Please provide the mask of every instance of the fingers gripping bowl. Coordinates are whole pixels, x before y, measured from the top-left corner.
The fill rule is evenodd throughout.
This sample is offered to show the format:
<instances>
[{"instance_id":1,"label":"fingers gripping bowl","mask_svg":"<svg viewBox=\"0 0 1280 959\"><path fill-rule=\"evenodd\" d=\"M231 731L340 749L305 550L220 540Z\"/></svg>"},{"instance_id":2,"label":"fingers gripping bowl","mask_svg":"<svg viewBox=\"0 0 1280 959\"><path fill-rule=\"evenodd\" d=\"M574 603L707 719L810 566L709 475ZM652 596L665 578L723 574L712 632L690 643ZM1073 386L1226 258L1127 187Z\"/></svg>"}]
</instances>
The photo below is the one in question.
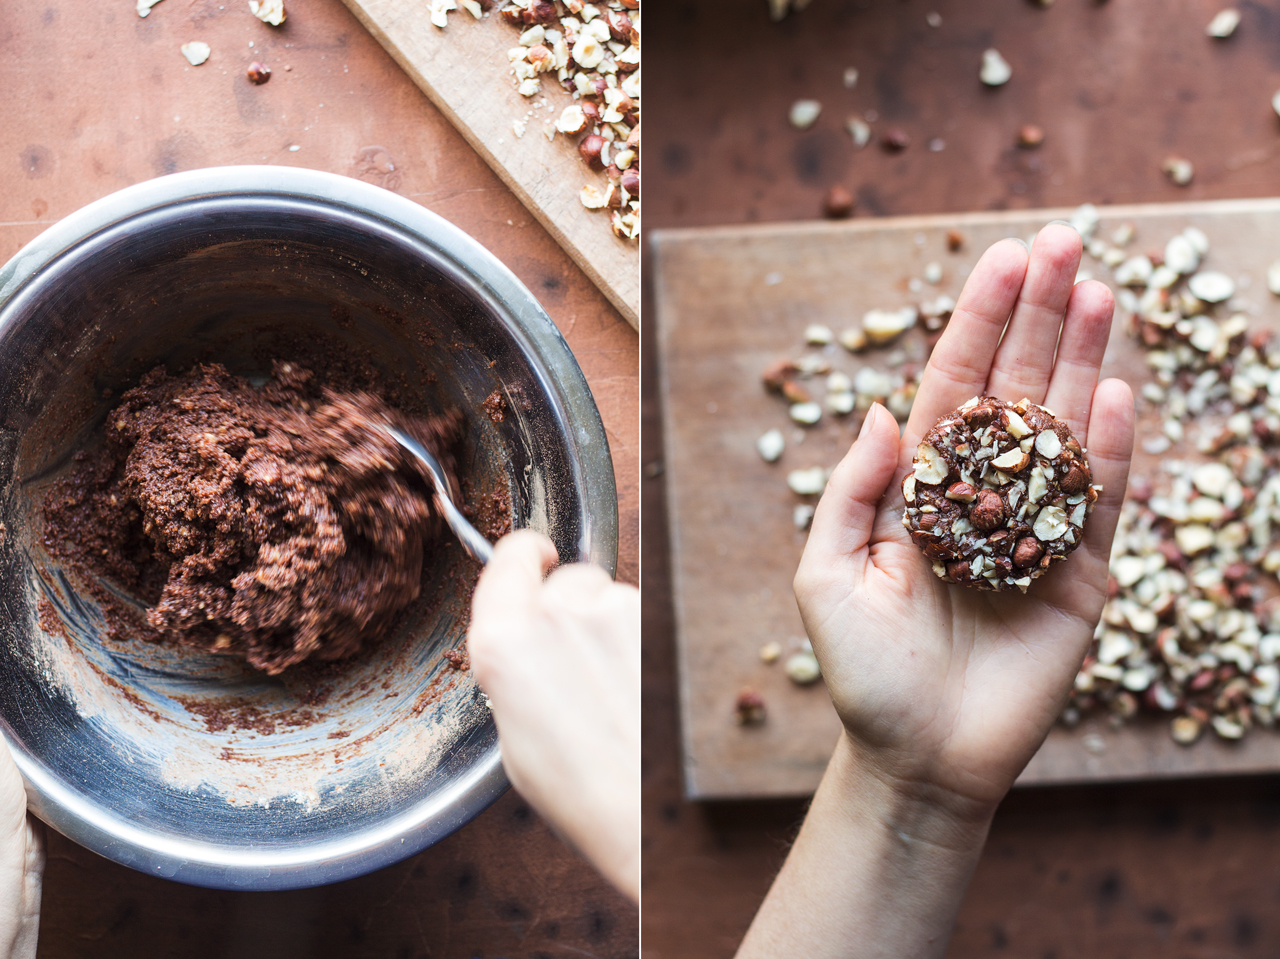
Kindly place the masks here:
<instances>
[{"instance_id":1,"label":"fingers gripping bowl","mask_svg":"<svg viewBox=\"0 0 1280 959\"><path fill-rule=\"evenodd\" d=\"M412 854L463 825L505 790L493 722L471 676L443 654L462 643L477 566L450 540L427 560L421 595L380 642L350 660L273 678L233 660L198 650L107 638L100 608L41 547L39 504L77 451L95 442L114 399L159 363L178 373L198 362L219 362L250 379L267 375L276 356L322 362L337 356L392 385L403 401L424 411L457 409L464 419L458 474L465 498L479 513L508 498L512 524L547 531L564 561L588 560L613 570L617 546L616 494L605 433L582 372L545 312L507 269L469 237L409 200L351 179L300 169L237 167L194 171L143 183L103 199L53 226L0 270L0 522L0 591L6 610L0 625L0 730L16 755L34 812L65 835L118 862L185 882L223 888L282 889L324 883L368 872Z\"/></svg>"},{"instance_id":2,"label":"fingers gripping bowl","mask_svg":"<svg viewBox=\"0 0 1280 959\"><path fill-rule=\"evenodd\" d=\"M942 580L993 592L1017 588L1025 592L1030 583L1065 558L1082 543L1085 522L1099 495L1084 450L1065 424L1045 408L1024 399L1016 403L981 395L940 418L918 445L911 472L903 479L904 525Z\"/></svg>"}]
</instances>

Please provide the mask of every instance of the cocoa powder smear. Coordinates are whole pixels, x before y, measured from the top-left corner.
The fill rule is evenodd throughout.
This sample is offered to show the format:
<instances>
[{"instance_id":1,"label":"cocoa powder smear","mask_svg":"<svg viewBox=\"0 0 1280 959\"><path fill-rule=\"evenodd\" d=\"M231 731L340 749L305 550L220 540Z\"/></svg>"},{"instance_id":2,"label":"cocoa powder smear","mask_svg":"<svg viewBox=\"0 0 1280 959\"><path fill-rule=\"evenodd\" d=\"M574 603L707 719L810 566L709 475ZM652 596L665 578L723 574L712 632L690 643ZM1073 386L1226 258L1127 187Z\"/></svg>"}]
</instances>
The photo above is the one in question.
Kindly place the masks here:
<instances>
[{"instance_id":1,"label":"cocoa powder smear","mask_svg":"<svg viewBox=\"0 0 1280 959\"><path fill-rule=\"evenodd\" d=\"M378 427L386 423L416 438L432 451L451 478L460 419L454 414L419 420L397 413L375 395L322 388L307 368L277 360L270 380L258 388L217 364L201 365L180 376L170 376L163 367L150 371L106 418L106 444L93 452L76 454L77 467L51 489L44 502L46 548L80 574L105 608L115 603L98 578L149 603L145 621L156 632L152 637L242 657L271 675L309 658L330 660L347 657L377 638L419 591L425 554L444 533L432 503L430 480L420 466Z\"/></svg>"}]
</instances>

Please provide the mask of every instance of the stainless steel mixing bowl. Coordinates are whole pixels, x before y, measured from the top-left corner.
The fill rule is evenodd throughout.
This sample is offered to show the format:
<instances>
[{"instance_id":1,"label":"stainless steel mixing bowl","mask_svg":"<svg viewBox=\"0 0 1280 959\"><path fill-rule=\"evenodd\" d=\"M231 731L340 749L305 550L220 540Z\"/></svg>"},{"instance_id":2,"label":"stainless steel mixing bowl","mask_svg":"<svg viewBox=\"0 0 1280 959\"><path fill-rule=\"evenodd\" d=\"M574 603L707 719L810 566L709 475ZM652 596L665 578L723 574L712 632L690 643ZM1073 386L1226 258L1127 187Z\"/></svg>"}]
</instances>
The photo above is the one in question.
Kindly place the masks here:
<instances>
[{"instance_id":1,"label":"stainless steel mixing bowl","mask_svg":"<svg viewBox=\"0 0 1280 959\"><path fill-rule=\"evenodd\" d=\"M228 167L180 173L122 190L54 224L0 271L0 518L5 524L0 554L0 731L15 753L35 814L74 841L141 871L210 887L268 890L315 885L363 874L415 853L465 824L506 789L492 719L470 675L451 668L442 654L462 641L476 567L455 542L435 554L424 577L424 592L392 635L354 660L298 676L267 677L235 661L188 649L106 637L100 608L42 548L40 503L76 451L95 442L114 398L159 362L176 372L214 359L247 376L266 374L272 357L307 359L323 349L376 371L413 406L465 412L465 451L459 471L475 504L509 494L514 525L546 530L565 560L589 560L613 570L617 545L616 493L605 432L583 376L563 339L530 293L498 260L458 229L409 200L355 180L297 168ZM507 415L496 423L480 405L496 389L506 398Z\"/></svg>"}]
</instances>

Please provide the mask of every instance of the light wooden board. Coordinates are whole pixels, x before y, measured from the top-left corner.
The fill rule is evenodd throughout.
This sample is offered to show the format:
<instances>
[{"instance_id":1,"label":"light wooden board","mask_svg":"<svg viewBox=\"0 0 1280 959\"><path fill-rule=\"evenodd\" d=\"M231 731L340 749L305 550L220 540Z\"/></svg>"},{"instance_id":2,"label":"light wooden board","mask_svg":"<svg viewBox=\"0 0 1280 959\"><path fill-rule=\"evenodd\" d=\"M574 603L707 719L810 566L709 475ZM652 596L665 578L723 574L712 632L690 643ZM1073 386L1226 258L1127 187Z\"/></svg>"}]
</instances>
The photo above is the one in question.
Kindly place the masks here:
<instances>
[{"instance_id":1,"label":"light wooden board","mask_svg":"<svg viewBox=\"0 0 1280 959\"><path fill-rule=\"evenodd\" d=\"M769 639L795 646L804 636L790 584L807 535L794 529L791 510L800 501L784 484L789 469L835 465L855 435L861 414L804 431L789 422L783 402L761 389L759 375L773 359L803 354L803 330L809 323L825 323L837 331L855 323L868 308L898 308L944 292L956 297L968 272L987 245L1005 236L1029 237L1048 220L1070 217L1069 209L823 223L664 231L652 235L662 388L686 792L694 799L804 795L815 789L839 730L823 684L797 688L776 665L761 664L757 650ZM1019 782L1037 784L1280 771L1280 735L1262 730L1233 745L1208 736L1189 749L1174 744L1163 721L1155 719L1112 730L1105 721L1090 720L1071 730L1056 727ZM1132 251L1161 250L1168 238L1190 224L1202 228L1212 244L1206 267L1223 266L1244 277L1237 296L1253 305L1255 324L1280 328L1280 302L1265 289L1265 269L1280 256L1280 200L1103 208L1102 237L1124 220L1138 226ZM1103 371L1138 385L1148 380L1143 357L1117 318ZM744 685L763 692L769 720L756 728L734 724L734 698ZM765 464L754 450L757 437L773 426L787 434L788 448L778 464ZM854 357L834 345L826 350L834 366L852 374L862 364L888 369L886 350ZM943 282L918 294L908 286L931 260L944 266ZM924 359L923 340L914 332L898 345L911 359ZM959 253L948 253L944 233L954 226L968 237ZM1155 458L1139 454L1135 472L1155 470ZM1096 264L1098 279L1110 273ZM1166 455L1187 455L1179 446Z\"/></svg>"},{"instance_id":2,"label":"light wooden board","mask_svg":"<svg viewBox=\"0 0 1280 959\"><path fill-rule=\"evenodd\" d=\"M606 183L604 175L590 172L577 154L576 139L557 134L550 142L543 133L544 122L555 119L572 100L553 78L542 81L542 93L527 99L517 94L506 51L517 45L517 32L491 13L478 22L462 9L449 12L447 29L439 29L430 23L430 0L344 0L345 4L455 126L630 323L638 329L639 279L638 242L618 240L610 231L608 210L589 211L580 204L579 191L586 182ZM513 134L513 120L524 120L533 103L545 97L552 108L535 110L522 137Z\"/></svg>"}]
</instances>

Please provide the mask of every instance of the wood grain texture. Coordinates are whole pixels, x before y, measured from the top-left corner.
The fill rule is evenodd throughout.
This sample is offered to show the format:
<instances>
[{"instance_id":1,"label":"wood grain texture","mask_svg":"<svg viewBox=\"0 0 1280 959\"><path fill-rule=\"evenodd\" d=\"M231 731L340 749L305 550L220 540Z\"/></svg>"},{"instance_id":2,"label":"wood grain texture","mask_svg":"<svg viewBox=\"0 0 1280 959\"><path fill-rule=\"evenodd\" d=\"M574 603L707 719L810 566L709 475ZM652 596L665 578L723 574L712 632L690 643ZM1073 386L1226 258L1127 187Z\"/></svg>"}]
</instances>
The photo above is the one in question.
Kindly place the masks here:
<instances>
[{"instance_id":1,"label":"wood grain texture","mask_svg":"<svg viewBox=\"0 0 1280 959\"><path fill-rule=\"evenodd\" d=\"M782 797L809 794L817 784L840 727L822 685L799 687L787 680L780 664L762 664L757 650L770 639L794 648L805 635L789 585L806 538L793 525L791 509L801 501L784 484L788 470L836 464L856 434L861 417L830 417L809 431L789 423L783 402L761 389L759 375L773 359L804 354L803 331L809 323L824 323L839 331L873 308L893 309L944 293L956 296L980 253L1003 236L1029 237L1050 219L1070 217L1069 209L900 218L839 224L795 224L658 231L651 241L662 390L686 794L692 798ZM1091 718L1074 729L1056 728L1018 781L1021 785L1280 771L1280 738L1263 730L1233 745L1208 736L1190 749L1174 744L1163 721L1138 722L1117 730ZM1264 278L1280 236L1280 199L1103 208L1102 236L1123 221L1138 227L1132 250L1162 249L1166 239L1190 224L1203 229L1213 245L1205 265L1253 281L1239 295L1250 303L1256 324L1280 329L1280 302L1265 290ZM864 365L887 370L893 351L909 364L927 356L918 330L888 348L854 357L834 344L821 351L834 367L851 374ZM1140 387L1148 378L1142 352L1116 319L1103 371ZM762 727L736 726L733 704L740 687L762 691L770 714ZM757 436L775 426L787 435L788 447L778 464L765 464L754 449ZM931 260L944 265L942 283L913 293L908 286ZM948 253L945 232L958 227L968 239L960 252ZM1159 459L1138 452L1133 471L1155 475ZM1147 404L1140 403L1140 433L1158 428ZM1165 456L1196 457L1191 438ZM1110 271L1087 258L1084 267L1103 279Z\"/></svg>"},{"instance_id":2,"label":"wood grain texture","mask_svg":"<svg viewBox=\"0 0 1280 959\"><path fill-rule=\"evenodd\" d=\"M543 133L544 124L557 118L572 99L553 79L543 81L541 93L529 99L519 95L508 71L507 51L516 44L516 32L490 15L478 22L462 9L451 12L445 30L431 25L428 0L343 0L349 8L517 196L634 328L638 326L639 292L638 242L618 240L610 231L607 210L588 211L578 199L582 185L605 177L587 170L576 151L574 142L560 133L549 141ZM550 108L534 110L521 137L513 133L513 121L524 120L534 103L545 98Z\"/></svg>"}]
</instances>

